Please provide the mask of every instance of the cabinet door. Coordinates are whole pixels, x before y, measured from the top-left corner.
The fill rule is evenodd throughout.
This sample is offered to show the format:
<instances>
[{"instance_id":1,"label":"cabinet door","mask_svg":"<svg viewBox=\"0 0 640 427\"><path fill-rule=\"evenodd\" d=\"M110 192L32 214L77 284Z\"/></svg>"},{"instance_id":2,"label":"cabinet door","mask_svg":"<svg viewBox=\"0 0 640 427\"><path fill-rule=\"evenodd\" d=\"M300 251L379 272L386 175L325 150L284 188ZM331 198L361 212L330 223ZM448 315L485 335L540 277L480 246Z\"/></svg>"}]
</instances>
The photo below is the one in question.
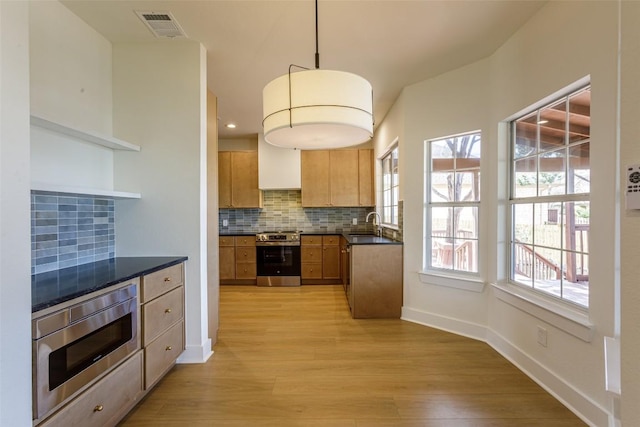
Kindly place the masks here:
<instances>
[{"instance_id":1,"label":"cabinet door","mask_svg":"<svg viewBox=\"0 0 640 427\"><path fill-rule=\"evenodd\" d=\"M218 195L220 208L227 208L231 207L231 152L218 152L218 182L219 190Z\"/></svg>"},{"instance_id":2,"label":"cabinet door","mask_svg":"<svg viewBox=\"0 0 640 427\"><path fill-rule=\"evenodd\" d=\"M374 167L373 150L369 149L362 149L358 150L359 162L358 168L359 178L359 206L375 206L374 191Z\"/></svg>"},{"instance_id":3,"label":"cabinet door","mask_svg":"<svg viewBox=\"0 0 640 427\"><path fill-rule=\"evenodd\" d=\"M340 247L337 243L336 245L327 245L323 246L323 279L340 279Z\"/></svg>"},{"instance_id":4,"label":"cabinet door","mask_svg":"<svg viewBox=\"0 0 640 427\"><path fill-rule=\"evenodd\" d=\"M220 246L219 249L219 261L220 279L235 279L235 247L231 246Z\"/></svg>"},{"instance_id":5,"label":"cabinet door","mask_svg":"<svg viewBox=\"0 0 640 427\"><path fill-rule=\"evenodd\" d=\"M358 180L359 176L358 167L358 150L332 150L330 153L330 182L331 202L332 206L359 206L359 189Z\"/></svg>"},{"instance_id":6,"label":"cabinet door","mask_svg":"<svg viewBox=\"0 0 640 427\"><path fill-rule=\"evenodd\" d=\"M301 185L302 207L329 207L331 202L330 198L329 175L330 163L328 150L314 150L310 151L301 151Z\"/></svg>"},{"instance_id":7,"label":"cabinet door","mask_svg":"<svg viewBox=\"0 0 640 427\"><path fill-rule=\"evenodd\" d=\"M251 208L262 207L262 193L258 186L258 155L257 151L233 151L231 154L231 205L235 208Z\"/></svg>"}]
</instances>

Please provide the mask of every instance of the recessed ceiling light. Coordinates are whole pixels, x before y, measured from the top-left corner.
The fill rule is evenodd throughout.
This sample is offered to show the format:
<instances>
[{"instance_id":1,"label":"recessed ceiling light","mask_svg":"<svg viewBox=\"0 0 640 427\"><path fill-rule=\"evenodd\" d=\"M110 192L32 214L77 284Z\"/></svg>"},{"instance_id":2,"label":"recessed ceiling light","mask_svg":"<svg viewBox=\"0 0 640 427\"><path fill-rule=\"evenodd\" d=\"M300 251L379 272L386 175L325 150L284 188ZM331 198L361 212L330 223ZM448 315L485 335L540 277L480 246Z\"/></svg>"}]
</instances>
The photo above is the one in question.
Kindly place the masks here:
<instances>
[{"instance_id":1,"label":"recessed ceiling light","mask_svg":"<svg viewBox=\"0 0 640 427\"><path fill-rule=\"evenodd\" d=\"M228 123L227 125L226 123L226 127L230 129L234 129L236 128L236 124L232 123Z\"/></svg>"},{"instance_id":2,"label":"recessed ceiling light","mask_svg":"<svg viewBox=\"0 0 640 427\"><path fill-rule=\"evenodd\" d=\"M547 120L540 120L536 123L541 124L546 124L550 122Z\"/></svg>"}]
</instances>

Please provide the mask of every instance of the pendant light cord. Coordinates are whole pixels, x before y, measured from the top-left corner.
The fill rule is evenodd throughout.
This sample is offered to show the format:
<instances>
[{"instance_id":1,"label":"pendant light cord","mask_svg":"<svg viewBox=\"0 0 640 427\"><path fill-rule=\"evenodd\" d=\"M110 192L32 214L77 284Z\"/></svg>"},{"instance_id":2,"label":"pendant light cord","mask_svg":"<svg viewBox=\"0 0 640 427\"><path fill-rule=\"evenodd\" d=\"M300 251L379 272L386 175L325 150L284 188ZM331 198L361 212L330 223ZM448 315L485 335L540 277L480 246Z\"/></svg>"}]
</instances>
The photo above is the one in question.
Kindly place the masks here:
<instances>
[{"instance_id":1,"label":"pendant light cord","mask_svg":"<svg viewBox=\"0 0 640 427\"><path fill-rule=\"evenodd\" d=\"M315 68L319 70L319 50L318 45L319 47L318 40L318 0L315 0L315 27L316 33L315 31L316 42L315 63Z\"/></svg>"}]
</instances>

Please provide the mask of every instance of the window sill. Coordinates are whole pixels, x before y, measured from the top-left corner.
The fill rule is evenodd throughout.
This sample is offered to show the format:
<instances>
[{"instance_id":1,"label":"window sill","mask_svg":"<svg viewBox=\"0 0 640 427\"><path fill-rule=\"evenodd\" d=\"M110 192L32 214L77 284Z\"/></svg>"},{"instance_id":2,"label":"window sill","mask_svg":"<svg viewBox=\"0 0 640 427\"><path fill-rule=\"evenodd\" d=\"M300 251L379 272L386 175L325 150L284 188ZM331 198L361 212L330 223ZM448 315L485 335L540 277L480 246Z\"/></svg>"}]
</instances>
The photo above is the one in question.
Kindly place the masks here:
<instances>
[{"instance_id":1,"label":"window sill","mask_svg":"<svg viewBox=\"0 0 640 427\"><path fill-rule=\"evenodd\" d=\"M478 278L458 275L438 274L431 271L420 271L419 275L421 283L429 284L451 288L468 291L480 293L484 292L485 282Z\"/></svg>"},{"instance_id":2,"label":"window sill","mask_svg":"<svg viewBox=\"0 0 640 427\"><path fill-rule=\"evenodd\" d=\"M495 291L496 297L502 301L518 309L552 325L586 342L592 342L595 325L589 321L588 314L584 312L572 309L544 298L515 285L503 284L491 284Z\"/></svg>"}]
</instances>

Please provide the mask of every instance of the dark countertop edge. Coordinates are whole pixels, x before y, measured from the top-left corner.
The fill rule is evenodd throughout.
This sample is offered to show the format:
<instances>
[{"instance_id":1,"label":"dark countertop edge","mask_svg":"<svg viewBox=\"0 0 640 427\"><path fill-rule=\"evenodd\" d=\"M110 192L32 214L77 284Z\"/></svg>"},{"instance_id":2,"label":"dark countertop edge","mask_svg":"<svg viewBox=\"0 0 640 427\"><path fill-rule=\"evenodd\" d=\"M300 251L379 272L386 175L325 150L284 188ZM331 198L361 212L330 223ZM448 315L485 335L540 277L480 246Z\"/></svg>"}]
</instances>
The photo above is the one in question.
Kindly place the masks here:
<instances>
[{"instance_id":1,"label":"dark countertop edge","mask_svg":"<svg viewBox=\"0 0 640 427\"><path fill-rule=\"evenodd\" d=\"M90 287L79 290L76 292L70 293L62 297L35 304L32 304L32 315L38 312L83 296L113 286L117 285L132 279L138 277L148 274L179 264L188 260L188 256L159 256L155 257L116 257L111 260L126 259L130 260L141 259L149 260L153 259L157 259L158 263L153 266L129 272L128 274L119 276L110 280L105 281ZM42 273L32 275L32 283L37 280L37 276L42 276L65 270L65 269L55 271ZM91 270L91 265L109 260L103 260L92 263L84 264L77 266L87 270Z\"/></svg>"},{"instance_id":2,"label":"dark countertop edge","mask_svg":"<svg viewBox=\"0 0 640 427\"><path fill-rule=\"evenodd\" d=\"M345 233L341 235L343 235L349 245L403 245L403 242L394 240L390 238L386 237L379 237L375 235L353 235ZM354 241L355 238L359 238L363 241Z\"/></svg>"}]
</instances>

